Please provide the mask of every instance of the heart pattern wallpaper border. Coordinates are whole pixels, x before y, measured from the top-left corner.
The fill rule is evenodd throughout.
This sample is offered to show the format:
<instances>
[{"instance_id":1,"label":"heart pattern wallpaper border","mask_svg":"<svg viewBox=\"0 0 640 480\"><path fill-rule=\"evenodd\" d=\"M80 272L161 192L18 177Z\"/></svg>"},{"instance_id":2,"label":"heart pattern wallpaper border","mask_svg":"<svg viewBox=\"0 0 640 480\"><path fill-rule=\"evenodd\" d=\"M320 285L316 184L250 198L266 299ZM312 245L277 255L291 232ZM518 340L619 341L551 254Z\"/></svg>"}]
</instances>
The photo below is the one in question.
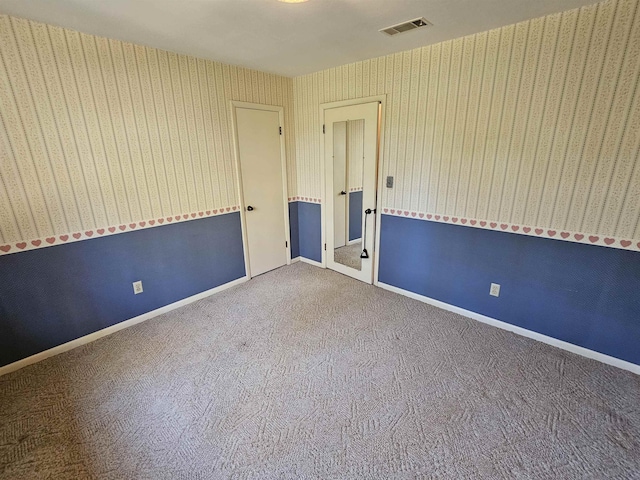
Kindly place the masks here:
<instances>
[{"instance_id":1,"label":"heart pattern wallpaper border","mask_svg":"<svg viewBox=\"0 0 640 480\"><path fill-rule=\"evenodd\" d=\"M50 236L12 243L0 244L0 256L42 248L70 243L78 241L92 239L149 228L156 227L231 213L241 210L239 206L230 206L221 208L183 214L111 226L57 235Z\"/></svg>"},{"instance_id":2,"label":"heart pattern wallpaper border","mask_svg":"<svg viewBox=\"0 0 640 480\"><path fill-rule=\"evenodd\" d=\"M295 197L289 197L289 202L303 201L304 202L320 204L322 203L321 199L316 198L297 196L293 196Z\"/></svg>"},{"instance_id":3,"label":"heart pattern wallpaper border","mask_svg":"<svg viewBox=\"0 0 640 480\"><path fill-rule=\"evenodd\" d=\"M382 211L383 214L387 215L448 224L499 231L515 234L525 235L592 245L615 248L633 251L640 251L640 243L634 240L609 236L562 230L501 222L483 219L467 218L441 214L412 211L384 207Z\"/></svg>"}]
</instances>

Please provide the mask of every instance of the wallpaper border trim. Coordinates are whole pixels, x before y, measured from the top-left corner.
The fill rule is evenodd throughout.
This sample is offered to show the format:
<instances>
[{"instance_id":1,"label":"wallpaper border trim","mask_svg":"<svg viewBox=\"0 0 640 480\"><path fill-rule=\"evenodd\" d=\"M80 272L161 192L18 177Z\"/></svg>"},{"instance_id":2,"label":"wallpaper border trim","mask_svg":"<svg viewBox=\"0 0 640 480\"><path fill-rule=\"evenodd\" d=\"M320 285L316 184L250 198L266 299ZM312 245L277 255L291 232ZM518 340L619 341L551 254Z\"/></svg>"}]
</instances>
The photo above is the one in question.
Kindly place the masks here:
<instances>
[{"instance_id":1,"label":"wallpaper border trim","mask_svg":"<svg viewBox=\"0 0 640 480\"><path fill-rule=\"evenodd\" d=\"M295 196L293 197L289 197L288 200L290 203L293 202L301 201L311 203L322 204L322 203L321 199L306 197L299 196Z\"/></svg>"},{"instance_id":2,"label":"wallpaper border trim","mask_svg":"<svg viewBox=\"0 0 640 480\"><path fill-rule=\"evenodd\" d=\"M636 240L593 234L538 227L480 219L461 217L432 213L402 210L385 207L382 213L386 215L440 223L444 223L521 235L592 245L632 251L640 251L640 242Z\"/></svg>"},{"instance_id":3,"label":"wallpaper border trim","mask_svg":"<svg viewBox=\"0 0 640 480\"><path fill-rule=\"evenodd\" d=\"M0 244L0 256L29 251L42 248L98 238L144 229L156 227L188 221L223 215L241 210L239 206L230 206L221 208L151 219L117 225L113 225L79 232L72 232L64 234L55 235L7 244Z\"/></svg>"}]
</instances>

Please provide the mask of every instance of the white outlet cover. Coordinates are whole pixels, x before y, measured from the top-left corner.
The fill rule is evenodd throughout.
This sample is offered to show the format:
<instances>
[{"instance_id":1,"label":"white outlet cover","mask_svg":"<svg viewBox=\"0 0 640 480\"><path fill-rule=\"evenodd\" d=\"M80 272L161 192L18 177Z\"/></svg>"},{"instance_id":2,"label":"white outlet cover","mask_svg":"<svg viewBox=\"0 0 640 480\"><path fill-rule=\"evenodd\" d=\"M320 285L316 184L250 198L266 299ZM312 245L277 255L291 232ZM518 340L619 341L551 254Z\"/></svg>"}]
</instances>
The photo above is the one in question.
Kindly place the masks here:
<instances>
[{"instance_id":1,"label":"white outlet cover","mask_svg":"<svg viewBox=\"0 0 640 480\"><path fill-rule=\"evenodd\" d=\"M135 281L137 282L133 282L133 286L134 294L138 294L143 293L143 290L142 281Z\"/></svg>"},{"instance_id":2,"label":"white outlet cover","mask_svg":"<svg viewBox=\"0 0 640 480\"><path fill-rule=\"evenodd\" d=\"M500 293L500 285L498 284L492 283L491 286L490 291L490 295L492 296L499 297Z\"/></svg>"}]
</instances>

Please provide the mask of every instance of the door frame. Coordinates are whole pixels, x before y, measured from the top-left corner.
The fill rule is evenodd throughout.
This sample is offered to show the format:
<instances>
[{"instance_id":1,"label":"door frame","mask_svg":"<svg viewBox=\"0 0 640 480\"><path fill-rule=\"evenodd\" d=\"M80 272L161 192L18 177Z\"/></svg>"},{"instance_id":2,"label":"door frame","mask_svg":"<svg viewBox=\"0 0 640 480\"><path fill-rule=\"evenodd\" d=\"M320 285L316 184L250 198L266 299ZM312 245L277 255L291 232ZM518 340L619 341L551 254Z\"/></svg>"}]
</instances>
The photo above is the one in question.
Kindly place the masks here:
<instances>
[{"instance_id":1,"label":"door frame","mask_svg":"<svg viewBox=\"0 0 640 480\"><path fill-rule=\"evenodd\" d=\"M320 103L320 110L319 115L321 128L325 123L325 111L329 109L368 103L378 101L380 105L380 110L378 130L378 141L376 171L377 179L376 202L376 227L374 242L376 256L375 254L373 269L373 285L378 285L379 263L380 233L382 206L382 194L384 182L381 174L384 166L384 136L386 121L386 105L387 95L383 94L340 101L324 103ZM325 139L323 134L320 138L320 156L322 168L321 183L321 247L322 259L321 266L327 269L326 232L326 182L326 176Z\"/></svg>"},{"instance_id":2,"label":"door frame","mask_svg":"<svg viewBox=\"0 0 640 480\"><path fill-rule=\"evenodd\" d=\"M236 183L239 196L242 236L244 255L245 269L247 278L252 278L250 268L248 238L246 219L246 207L244 197L239 148L239 142L236 109L241 108L266 111L277 112L279 116L279 122L282 133L280 136L280 150L282 173L282 187L284 210L284 226L285 228L284 237L287 243L286 250L287 265L291 265L291 245L289 215L288 190L287 163L286 157L284 119L284 107L231 100L230 103L234 158L234 163L236 174Z\"/></svg>"}]
</instances>

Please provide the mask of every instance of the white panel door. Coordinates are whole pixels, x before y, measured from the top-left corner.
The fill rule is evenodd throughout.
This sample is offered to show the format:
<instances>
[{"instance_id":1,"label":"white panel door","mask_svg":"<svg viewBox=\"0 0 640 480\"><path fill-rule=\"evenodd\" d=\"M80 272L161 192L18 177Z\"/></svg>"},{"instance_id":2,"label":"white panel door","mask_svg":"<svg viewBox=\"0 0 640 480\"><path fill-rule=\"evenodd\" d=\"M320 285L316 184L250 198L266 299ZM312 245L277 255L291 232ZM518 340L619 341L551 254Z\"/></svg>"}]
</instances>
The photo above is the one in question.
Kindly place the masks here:
<instances>
[{"instance_id":1,"label":"white panel door","mask_svg":"<svg viewBox=\"0 0 640 480\"><path fill-rule=\"evenodd\" d=\"M335 248L345 246L347 242L347 202L348 198L347 179L347 122L339 122L334 125L333 133L334 137L333 157L334 159L334 178L333 185L334 207L334 240Z\"/></svg>"},{"instance_id":2,"label":"white panel door","mask_svg":"<svg viewBox=\"0 0 640 480\"><path fill-rule=\"evenodd\" d=\"M235 111L238 147L248 251L250 274L253 277L287 264L287 236L285 215L288 215L283 192L283 177L279 114L277 111L272 111L237 107Z\"/></svg>"}]
</instances>

